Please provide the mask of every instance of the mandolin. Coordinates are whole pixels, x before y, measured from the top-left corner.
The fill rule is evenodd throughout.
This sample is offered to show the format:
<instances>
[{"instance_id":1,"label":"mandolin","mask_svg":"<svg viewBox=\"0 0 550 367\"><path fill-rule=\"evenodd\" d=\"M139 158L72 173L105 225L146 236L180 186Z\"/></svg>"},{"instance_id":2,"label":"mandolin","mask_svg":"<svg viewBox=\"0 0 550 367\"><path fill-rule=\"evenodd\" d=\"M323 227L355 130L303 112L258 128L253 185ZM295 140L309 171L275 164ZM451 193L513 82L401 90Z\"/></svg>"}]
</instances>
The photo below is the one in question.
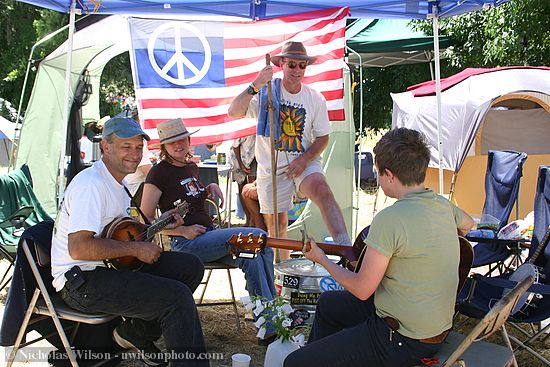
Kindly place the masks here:
<instances>
[{"instance_id":1,"label":"mandolin","mask_svg":"<svg viewBox=\"0 0 550 367\"><path fill-rule=\"evenodd\" d=\"M130 217L120 217L116 218L104 228L103 232L101 237L121 241L136 241L151 242L156 234L167 226L175 221L172 215L158 220L149 225L146 225ZM127 256L118 258L103 260L107 267L119 270L122 269L134 271L140 270L144 263L134 256ZM182 202L178 200L178 202L174 203L177 209L177 213L183 218L186 216L189 210L189 204L185 201Z\"/></svg>"}]
</instances>

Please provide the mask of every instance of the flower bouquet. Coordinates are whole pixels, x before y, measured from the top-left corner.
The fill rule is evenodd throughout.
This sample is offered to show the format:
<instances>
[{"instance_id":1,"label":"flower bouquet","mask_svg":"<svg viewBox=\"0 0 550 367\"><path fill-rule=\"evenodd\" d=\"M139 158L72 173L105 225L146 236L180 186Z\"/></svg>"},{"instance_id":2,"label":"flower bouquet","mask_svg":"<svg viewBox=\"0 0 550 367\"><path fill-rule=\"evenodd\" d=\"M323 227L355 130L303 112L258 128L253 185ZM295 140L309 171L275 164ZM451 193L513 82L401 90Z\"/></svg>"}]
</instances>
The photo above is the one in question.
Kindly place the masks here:
<instances>
[{"instance_id":1,"label":"flower bouquet","mask_svg":"<svg viewBox=\"0 0 550 367\"><path fill-rule=\"evenodd\" d=\"M265 338L266 334L274 332L277 337L275 341L268 346L265 357L264 367L278 367L283 365L283 362L287 355L305 344L305 337L304 332L310 328L303 323L309 318L309 313L304 310L296 310L285 300L280 296L270 300L260 296L242 297L241 299L247 312L253 312L256 319L255 325L258 329L257 337L261 339Z\"/></svg>"},{"instance_id":2,"label":"flower bouquet","mask_svg":"<svg viewBox=\"0 0 550 367\"><path fill-rule=\"evenodd\" d=\"M303 332L310 327L303 324L309 317L309 312L301 310L296 310L290 305L288 301L279 296L271 300L261 296L253 296L251 297L244 297L240 299L244 305L247 312L253 312L256 320L255 325L258 329L257 337L263 339L270 332L275 332L282 341L287 341L291 339L296 342L301 339L303 344L304 337Z\"/></svg>"}]
</instances>

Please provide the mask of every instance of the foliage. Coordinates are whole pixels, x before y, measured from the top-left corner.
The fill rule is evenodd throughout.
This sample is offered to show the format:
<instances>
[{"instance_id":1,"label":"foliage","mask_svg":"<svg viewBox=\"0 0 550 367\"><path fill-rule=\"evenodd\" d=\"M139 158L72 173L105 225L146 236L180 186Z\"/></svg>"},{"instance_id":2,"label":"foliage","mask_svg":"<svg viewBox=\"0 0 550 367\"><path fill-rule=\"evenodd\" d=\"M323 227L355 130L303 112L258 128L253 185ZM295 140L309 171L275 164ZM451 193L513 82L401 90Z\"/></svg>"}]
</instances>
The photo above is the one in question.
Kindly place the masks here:
<instances>
[{"instance_id":1,"label":"foliage","mask_svg":"<svg viewBox=\"0 0 550 367\"><path fill-rule=\"evenodd\" d=\"M363 68L363 127L372 130L378 130L387 128L391 126L392 102L390 93L404 92L408 86L422 82L430 79L430 69L428 64L416 64L412 65L396 66L385 68ZM360 114L360 88L358 84L360 77L359 69L355 69L353 74L354 86L354 119L356 127L356 131L359 131Z\"/></svg>"},{"instance_id":2,"label":"foliage","mask_svg":"<svg viewBox=\"0 0 550 367\"><path fill-rule=\"evenodd\" d=\"M491 67L513 65L525 65L538 66L547 64L550 57L550 2L535 0L514 0L499 7L465 14L457 17L445 18L440 21L440 32L449 36L454 40L455 46L449 49L447 55L453 67L460 69L468 67ZM417 27L429 34L433 34L431 22L424 21L418 23Z\"/></svg>"},{"instance_id":3,"label":"foliage","mask_svg":"<svg viewBox=\"0 0 550 367\"><path fill-rule=\"evenodd\" d=\"M0 0L0 47L3 51L0 55L0 97L12 102L14 109L18 107L30 53L32 46L41 38L66 23L67 16L56 12L45 10L40 10L31 5L11 0ZM61 35L36 48L33 58L37 62L56 48L66 36ZM28 100L33 85L35 68L30 71L24 100Z\"/></svg>"},{"instance_id":4,"label":"foliage","mask_svg":"<svg viewBox=\"0 0 550 367\"><path fill-rule=\"evenodd\" d=\"M106 65L102 74L100 83L101 87L100 94L100 116L108 115L113 116L123 111L127 104L121 101L127 102L128 98L134 96L134 89L131 68L130 69L129 53L125 52L111 59ZM129 106L133 109L133 101Z\"/></svg>"}]
</instances>

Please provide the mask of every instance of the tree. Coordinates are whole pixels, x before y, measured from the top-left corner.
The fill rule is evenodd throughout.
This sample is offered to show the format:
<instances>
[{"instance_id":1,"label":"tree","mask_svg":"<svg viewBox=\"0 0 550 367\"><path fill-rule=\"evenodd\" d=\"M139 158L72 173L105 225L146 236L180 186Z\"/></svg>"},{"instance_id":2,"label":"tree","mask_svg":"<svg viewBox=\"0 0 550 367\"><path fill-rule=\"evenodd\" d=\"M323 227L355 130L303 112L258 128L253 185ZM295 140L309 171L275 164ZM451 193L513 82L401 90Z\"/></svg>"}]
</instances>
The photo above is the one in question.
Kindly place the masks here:
<instances>
[{"instance_id":1,"label":"tree","mask_svg":"<svg viewBox=\"0 0 550 367\"><path fill-rule=\"evenodd\" d=\"M65 24L68 18L66 15L46 10L41 10L31 5L11 0L0 0L0 48L4 50L0 54L0 97L12 103L14 108L18 108L22 88L27 67L27 62L32 45L39 39ZM49 53L63 41L63 35L59 35L37 50L33 58L39 60ZM29 76L28 86L24 100L28 100L35 75L32 71Z\"/></svg>"},{"instance_id":2,"label":"tree","mask_svg":"<svg viewBox=\"0 0 550 367\"><path fill-rule=\"evenodd\" d=\"M515 65L524 65L539 66L547 64L550 59L550 2L537 0L513 0L501 6L483 11L479 11L441 20L441 32L453 38L455 46L449 49L448 56L452 66L461 69L468 67L489 67ZM419 27L431 35L431 25L426 22L420 22Z\"/></svg>"},{"instance_id":3,"label":"tree","mask_svg":"<svg viewBox=\"0 0 550 367\"><path fill-rule=\"evenodd\" d=\"M126 96L134 96L135 94L129 58L129 53L126 52L111 59L106 65L102 74L100 84L101 88L100 93L100 112L101 116L109 115L113 116L122 111L120 105L113 105L112 101L113 101L112 97L119 95Z\"/></svg>"},{"instance_id":4,"label":"tree","mask_svg":"<svg viewBox=\"0 0 550 367\"><path fill-rule=\"evenodd\" d=\"M524 65L539 66L547 64L550 59L550 1L530 0L513 0L501 6L440 20L440 33L450 36L455 44L445 52L445 58L441 63L441 73L442 79L468 67L489 67L515 65ZM422 73L422 68L428 69L427 65L418 65L395 66L384 69L364 68L364 87L368 92L364 93L364 111L362 111L367 127L375 130L391 127L391 117L392 103L388 93L404 92L407 86L429 80L429 75ZM433 36L431 21L414 21L414 26ZM358 87L355 91L354 115L356 125L358 129ZM357 81L359 72L354 72Z\"/></svg>"}]
</instances>

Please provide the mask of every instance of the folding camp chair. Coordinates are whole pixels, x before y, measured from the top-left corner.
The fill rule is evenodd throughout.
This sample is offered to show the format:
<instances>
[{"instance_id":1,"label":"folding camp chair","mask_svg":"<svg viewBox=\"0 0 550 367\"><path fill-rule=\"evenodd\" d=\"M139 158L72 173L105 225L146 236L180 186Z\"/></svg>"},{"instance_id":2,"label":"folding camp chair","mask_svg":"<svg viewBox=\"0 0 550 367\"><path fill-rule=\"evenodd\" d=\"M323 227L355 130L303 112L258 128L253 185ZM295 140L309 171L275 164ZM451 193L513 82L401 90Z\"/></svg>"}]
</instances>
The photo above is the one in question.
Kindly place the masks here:
<instances>
[{"instance_id":1,"label":"folding camp chair","mask_svg":"<svg viewBox=\"0 0 550 367\"><path fill-rule=\"evenodd\" d=\"M375 193L377 188L377 183L376 174L374 170L374 164L373 157L371 152L362 152L356 151L354 157L355 179L357 184L357 178L359 178L359 187L369 194Z\"/></svg>"},{"instance_id":2,"label":"folding camp chair","mask_svg":"<svg viewBox=\"0 0 550 367\"><path fill-rule=\"evenodd\" d=\"M0 229L6 230L13 237L19 237L23 230L27 227L26 222L30 215L34 213L34 207L30 206L24 206L0 222ZM0 231L0 258L7 260L9 264L0 281L0 291L4 289L9 283L12 277L8 277L11 269L14 266L16 254L16 246L10 245L8 241L4 239L3 235Z\"/></svg>"},{"instance_id":3,"label":"folding camp chair","mask_svg":"<svg viewBox=\"0 0 550 367\"><path fill-rule=\"evenodd\" d=\"M522 302L512 313L508 320L508 324L514 327L525 336L524 341L510 335L511 340L518 345L516 349L524 349L550 367L550 361L535 351L530 345L541 336L550 328L550 324L543 328L540 323L550 317L550 260L550 249L543 240L547 232L550 234L550 166L540 166L534 205L535 221L535 227L529 255L527 262L536 264L536 270L531 272L538 278L528 290L528 295L522 298ZM522 268L516 272L508 273L495 277L485 277L478 275L468 281L458 298L458 311L468 317L481 318L488 312L496 301L500 299L505 291L513 286L514 282L508 279L522 273ZM530 324L530 332L518 326L520 324ZM531 269L531 265L526 268Z\"/></svg>"},{"instance_id":4,"label":"folding camp chair","mask_svg":"<svg viewBox=\"0 0 550 367\"><path fill-rule=\"evenodd\" d=\"M6 174L0 175L0 259L6 259L9 263L8 268L0 280L0 291L10 282L9 275L14 262L20 235L24 229L41 221L50 220L49 216L41 206L32 189L32 180L29 168L25 164L22 167Z\"/></svg>"},{"instance_id":5,"label":"folding camp chair","mask_svg":"<svg viewBox=\"0 0 550 367\"><path fill-rule=\"evenodd\" d=\"M508 223L511 211L518 199L519 188L523 165L527 157L527 153L511 151L489 151L487 169L485 179L485 189L486 197L482 214L489 214L499 220L498 231ZM521 255L522 249L521 244L515 241L486 240L488 239L467 237L470 241L479 243L474 247L474 259L473 268L489 265L488 275L497 269L502 273L521 264Z\"/></svg>"},{"instance_id":6,"label":"folding camp chair","mask_svg":"<svg viewBox=\"0 0 550 367\"><path fill-rule=\"evenodd\" d=\"M22 252L36 282L36 287L27 308L14 344L7 361L7 367L12 365L19 349L26 346L55 335L54 333L23 343L28 327L45 319L51 318L55 326L56 331L66 352L72 367L78 367L75 351L72 347L72 343L76 336L81 324L90 324L95 325L107 323L117 318L117 315L99 314L88 314L72 309L55 293L51 293L50 245L31 240L33 236L29 236L21 240L20 244ZM38 223L41 232L53 230L53 222ZM70 326L63 325L61 320L73 321ZM72 329L71 337L69 339L66 332ZM13 293L10 288L10 296L17 297ZM102 359L98 364L106 363ZM49 278L46 282L45 277Z\"/></svg>"},{"instance_id":7,"label":"folding camp chair","mask_svg":"<svg viewBox=\"0 0 550 367\"><path fill-rule=\"evenodd\" d=\"M440 350L434 357L430 359L432 366L450 367L455 366L480 367L498 367L517 366L509 337L504 324L512 310L520 298L533 283L534 279L532 276L527 276L521 281L508 293L494 305L494 306L471 331L466 336L453 331L450 332ZM500 329L505 346L498 345L483 340L490 336ZM437 361L442 361L441 365Z\"/></svg>"}]
</instances>

